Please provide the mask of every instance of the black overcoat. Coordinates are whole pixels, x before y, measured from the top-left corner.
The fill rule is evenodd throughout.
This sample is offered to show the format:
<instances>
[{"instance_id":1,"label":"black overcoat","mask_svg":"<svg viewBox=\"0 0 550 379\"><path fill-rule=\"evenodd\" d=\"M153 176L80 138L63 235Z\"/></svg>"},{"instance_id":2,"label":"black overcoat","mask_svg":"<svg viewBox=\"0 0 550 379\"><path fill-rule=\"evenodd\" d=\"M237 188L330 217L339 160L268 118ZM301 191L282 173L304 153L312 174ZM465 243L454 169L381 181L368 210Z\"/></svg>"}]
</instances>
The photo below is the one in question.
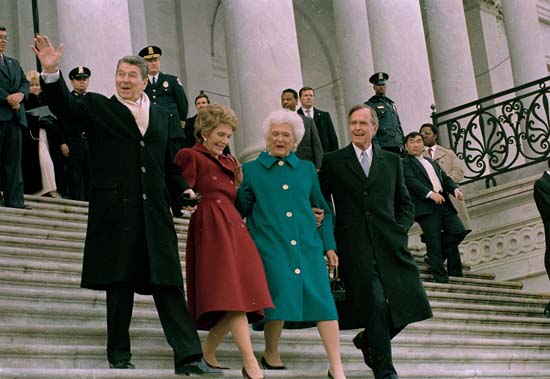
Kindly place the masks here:
<instances>
[{"instance_id":1,"label":"black overcoat","mask_svg":"<svg viewBox=\"0 0 550 379\"><path fill-rule=\"evenodd\" d=\"M365 327L367 310L365 298L370 293L373 258L375 258L380 275L394 328L402 327L410 323L430 318L432 313L419 273L415 260L407 247L408 241L407 232L413 222L413 206L404 182L401 160L396 154L386 152L373 144L373 157L369 177L365 176L351 144L344 148L325 155L319 175L322 189L325 196L332 195L335 206L335 233L342 274L347 292L345 301L338 304L341 329L351 329Z\"/></svg>"},{"instance_id":2,"label":"black overcoat","mask_svg":"<svg viewBox=\"0 0 550 379\"><path fill-rule=\"evenodd\" d=\"M151 286L169 285L182 287L183 283L173 219L169 209L170 199L182 193L188 186L174 162L175 144L181 144L182 133L178 118L159 106L151 105L148 129L142 137L131 111L114 97L109 98L96 93L89 93L80 101L74 101L62 78L53 84L42 84L48 104L53 112L61 117L70 112L81 117L81 126L86 130L90 155L90 189L88 223L85 245L81 287L96 289L106 289L121 283L133 285L137 292L149 293Z\"/></svg>"},{"instance_id":3,"label":"black overcoat","mask_svg":"<svg viewBox=\"0 0 550 379\"><path fill-rule=\"evenodd\" d=\"M545 265L548 276L550 277L550 176L548 172L546 172L534 183L534 197L537 208L541 216L543 223L545 234Z\"/></svg>"}]
</instances>

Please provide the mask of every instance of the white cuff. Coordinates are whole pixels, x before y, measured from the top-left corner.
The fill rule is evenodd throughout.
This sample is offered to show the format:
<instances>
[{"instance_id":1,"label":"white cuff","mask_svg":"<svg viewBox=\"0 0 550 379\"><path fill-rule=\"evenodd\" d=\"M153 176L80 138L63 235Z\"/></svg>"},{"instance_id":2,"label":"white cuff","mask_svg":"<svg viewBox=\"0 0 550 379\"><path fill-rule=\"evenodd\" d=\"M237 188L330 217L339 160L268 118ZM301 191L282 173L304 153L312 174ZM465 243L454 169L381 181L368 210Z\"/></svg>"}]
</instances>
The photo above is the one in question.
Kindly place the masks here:
<instances>
[{"instance_id":1,"label":"white cuff","mask_svg":"<svg viewBox=\"0 0 550 379\"><path fill-rule=\"evenodd\" d=\"M58 70L54 73L48 73L42 72L41 75L42 78L46 84L48 84L56 82L60 79L60 71Z\"/></svg>"}]
</instances>

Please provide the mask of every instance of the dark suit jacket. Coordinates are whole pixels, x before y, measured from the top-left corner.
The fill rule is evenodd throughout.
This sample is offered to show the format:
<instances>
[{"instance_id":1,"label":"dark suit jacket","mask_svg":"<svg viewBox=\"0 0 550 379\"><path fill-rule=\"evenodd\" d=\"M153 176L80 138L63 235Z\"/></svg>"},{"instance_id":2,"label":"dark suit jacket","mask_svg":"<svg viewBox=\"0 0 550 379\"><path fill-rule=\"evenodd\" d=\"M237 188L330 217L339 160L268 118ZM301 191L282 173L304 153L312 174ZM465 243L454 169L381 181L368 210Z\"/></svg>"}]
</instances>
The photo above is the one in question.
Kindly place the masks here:
<instances>
[{"instance_id":1,"label":"dark suit jacket","mask_svg":"<svg viewBox=\"0 0 550 379\"><path fill-rule=\"evenodd\" d=\"M81 125L87 133L90 156L90 185L88 222L81 285L86 288L105 289L116 283L126 283L133 286L137 292L149 293L152 285L168 285L182 287L183 283L175 230L169 206L171 194L173 199L189 187L174 162L176 140L183 138L179 120L160 106L151 105L149 123L146 133L142 137L131 111L114 97L109 98L96 93L89 93L80 101L75 101L62 78L54 83L42 85L46 100L54 114L62 116L69 112L80 117Z\"/></svg>"},{"instance_id":2,"label":"dark suit jacket","mask_svg":"<svg viewBox=\"0 0 550 379\"><path fill-rule=\"evenodd\" d=\"M148 83L144 92L149 96L151 103L161 105L175 115L179 116L179 121L186 121L188 110L188 103L183 86L178 77L160 72L156 84Z\"/></svg>"},{"instance_id":3,"label":"dark suit jacket","mask_svg":"<svg viewBox=\"0 0 550 379\"><path fill-rule=\"evenodd\" d=\"M550 176L546 171L539 180L537 180L534 185L534 197L537 208L540 213L543 222L545 233L546 250L546 254L550 254Z\"/></svg>"},{"instance_id":4,"label":"dark suit jacket","mask_svg":"<svg viewBox=\"0 0 550 379\"><path fill-rule=\"evenodd\" d=\"M408 154L403 160L403 165L405 180L406 184L415 206L415 216L417 217L432 213L436 204L432 199L426 198L427 194L432 190L432 184L426 171L418 159ZM456 211L449 197L452 193L454 197L454 191L459 187L440 167L438 163L428 158L426 158L433 166L442 186L443 195L445 199L445 204L451 208L456 214Z\"/></svg>"},{"instance_id":5,"label":"dark suit jacket","mask_svg":"<svg viewBox=\"0 0 550 379\"><path fill-rule=\"evenodd\" d=\"M370 293L373 262L375 258L394 326L398 328L410 323L430 318L432 314L415 260L407 247L408 241L407 232L413 222L414 213L413 206L404 182L401 160L397 155L383 151L380 147L373 145L373 157L369 177L365 176L351 144L340 150L325 154L319 177L323 193L328 200L332 196L335 206L335 233L342 275L346 286L346 300L338 304L340 327L346 329L365 327L366 313L372 311L365 306L365 295Z\"/></svg>"},{"instance_id":6,"label":"dark suit jacket","mask_svg":"<svg viewBox=\"0 0 550 379\"><path fill-rule=\"evenodd\" d=\"M318 170L321 166L323 157L323 150L321 142L319 138L318 132L315 126L314 121L310 118L300 115L304 122L305 132L303 137L296 150L296 155L301 159L309 161L313 163Z\"/></svg>"},{"instance_id":7,"label":"dark suit jacket","mask_svg":"<svg viewBox=\"0 0 550 379\"><path fill-rule=\"evenodd\" d=\"M324 154L325 153L332 151L338 150L339 146L337 137L334 126L329 113L313 107L313 119L317 128ZM298 113L305 116L302 108L298 108Z\"/></svg>"},{"instance_id":8,"label":"dark suit jacket","mask_svg":"<svg viewBox=\"0 0 550 379\"><path fill-rule=\"evenodd\" d=\"M28 98L30 85L19 63L14 59L4 55L4 65L0 67L0 121L7 121L12 120L15 114L18 125L27 127L24 102ZM21 104L20 108L17 112L13 110L6 100L8 95L19 92L24 93L24 99Z\"/></svg>"}]
</instances>

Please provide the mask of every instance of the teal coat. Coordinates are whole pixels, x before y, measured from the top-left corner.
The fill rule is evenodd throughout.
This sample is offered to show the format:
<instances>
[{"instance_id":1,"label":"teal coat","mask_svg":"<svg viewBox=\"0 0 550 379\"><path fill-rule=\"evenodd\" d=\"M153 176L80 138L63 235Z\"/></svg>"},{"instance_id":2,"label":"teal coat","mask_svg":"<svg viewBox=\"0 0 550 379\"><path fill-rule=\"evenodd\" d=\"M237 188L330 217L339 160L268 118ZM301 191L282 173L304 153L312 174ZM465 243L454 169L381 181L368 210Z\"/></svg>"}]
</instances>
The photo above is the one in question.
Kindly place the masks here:
<instances>
[{"instance_id":1,"label":"teal coat","mask_svg":"<svg viewBox=\"0 0 550 379\"><path fill-rule=\"evenodd\" d=\"M337 249L332 228L332 215L328 206L321 193L315 166L310 162L301 160L293 153L282 159L273 157L264 152L256 160L243 165L244 179L238 191L236 205L243 217L247 217L247 224L263 260L267 279L275 309L265 309L265 320L310 321L337 320L337 313L330 289L324 256L324 251ZM315 219L311 210L312 206L325 209L325 218L321 227L317 229Z\"/></svg>"}]
</instances>

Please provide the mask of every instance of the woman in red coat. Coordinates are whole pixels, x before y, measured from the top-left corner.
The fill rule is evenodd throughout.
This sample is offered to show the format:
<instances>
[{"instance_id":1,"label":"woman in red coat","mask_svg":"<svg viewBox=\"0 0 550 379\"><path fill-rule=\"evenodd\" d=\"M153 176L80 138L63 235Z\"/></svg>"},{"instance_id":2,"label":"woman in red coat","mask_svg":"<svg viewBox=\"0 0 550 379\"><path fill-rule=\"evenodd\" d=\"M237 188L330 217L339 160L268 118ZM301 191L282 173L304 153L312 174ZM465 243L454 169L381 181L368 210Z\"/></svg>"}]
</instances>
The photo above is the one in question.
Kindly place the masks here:
<instances>
[{"instance_id":1,"label":"woman in red coat","mask_svg":"<svg viewBox=\"0 0 550 379\"><path fill-rule=\"evenodd\" d=\"M236 128L237 118L231 109L215 103L200 110L195 126L195 136L198 142L191 148L180 150L175 158L185 179L194 190L202 195L202 200L191 218L187 240L186 261L186 275L188 306L199 330L210 330L203 347L205 362L214 367L220 367L215 355L218 346L230 330L243 359L243 377L248 378L264 378L254 355L250 338L249 323L263 319L263 308L273 308L262 262L257 249L240 215L233 204L236 197L236 188L242 179L242 170L236 157L223 155L223 151Z\"/></svg>"}]
</instances>

